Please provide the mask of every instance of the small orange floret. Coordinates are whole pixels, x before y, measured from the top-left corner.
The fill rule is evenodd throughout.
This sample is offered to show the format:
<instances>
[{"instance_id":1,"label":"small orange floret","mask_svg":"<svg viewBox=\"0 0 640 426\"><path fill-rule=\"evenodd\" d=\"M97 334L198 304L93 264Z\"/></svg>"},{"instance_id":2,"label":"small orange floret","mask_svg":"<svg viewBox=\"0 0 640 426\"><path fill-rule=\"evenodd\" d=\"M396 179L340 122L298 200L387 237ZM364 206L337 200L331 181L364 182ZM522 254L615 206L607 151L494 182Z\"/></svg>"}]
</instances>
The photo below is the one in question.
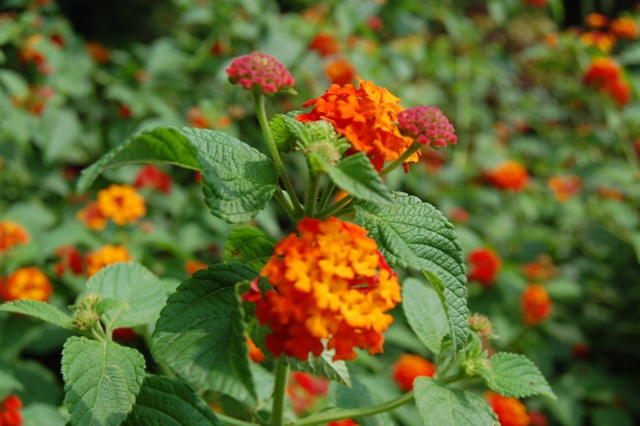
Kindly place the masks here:
<instances>
[{"instance_id":1,"label":"small orange floret","mask_svg":"<svg viewBox=\"0 0 640 426\"><path fill-rule=\"evenodd\" d=\"M595 87L612 96L619 106L624 106L629 102L631 89L630 85L624 78L620 65L613 59L609 57L596 57L591 62L583 80L584 84Z\"/></svg>"},{"instance_id":2,"label":"small orange floret","mask_svg":"<svg viewBox=\"0 0 640 426\"><path fill-rule=\"evenodd\" d=\"M321 32L316 35L309 45L309 49L317 51L321 57L325 57L333 55L339 53L341 50L341 43L334 37L330 34L325 32Z\"/></svg>"},{"instance_id":3,"label":"small orange floret","mask_svg":"<svg viewBox=\"0 0 640 426\"><path fill-rule=\"evenodd\" d=\"M569 176L563 177L559 176L555 176L547 179L547 187L552 191L553 191L557 201L562 202L566 202L577 193L581 188L581 179L576 176Z\"/></svg>"},{"instance_id":4,"label":"small orange floret","mask_svg":"<svg viewBox=\"0 0 640 426\"><path fill-rule=\"evenodd\" d=\"M638 38L639 29L637 24L635 20L631 18L626 17L623 17L612 20L610 27L610 30L616 37L621 38L633 40Z\"/></svg>"},{"instance_id":5,"label":"small orange floret","mask_svg":"<svg viewBox=\"0 0 640 426\"><path fill-rule=\"evenodd\" d=\"M595 28L602 28L606 27L608 23L608 19L605 15L598 13L589 13L585 18L585 24L590 27Z\"/></svg>"},{"instance_id":6,"label":"small orange floret","mask_svg":"<svg viewBox=\"0 0 640 426\"><path fill-rule=\"evenodd\" d=\"M99 209L104 216L110 218L118 225L122 226L129 222L134 223L146 214L144 198L131 186L127 185L112 184L106 189L100 190L97 195L97 201Z\"/></svg>"},{"instance_id":7,"label":"small orange floret","mask_svg":"<svg viewBox=\"0 0 640 426\"><path fill-rule=\"evenodd\" d=\"M18 245L23 245L29 242L30 236L23 226L15 222L6 220L4 221L0 221L0 253L8 250Z\"/></svg>"},{"instance_id":8,"label":"small orange floret","mask_svg":"<svg viewBox=\"0 0 640 426\"><path fill-rule=\"evenodd\" d=\"M211 127L209 122L201 108L196 106L194 106L189 108L186 115L187 121L191 126L198 128L209 128Z\"/></svg>"},{"instance_id":9,"label":"small orange floret","mask_svg":"<svg viewBox=\"0 0 640 426\"><path fill-rule=\"evenodd\" d=\"M331 61L326 65L325 69L325 73L328 80L333 84L341 85L345 85L351 83L355 76L355 70L353 66L350 62L345 59L340 58Z\"/></svg>"},{"instance_id":10,"label":"small orange floret","mask_svg":"<svg viewBox=\"0 0 640 426\"><path fill-rule=\"evenodd\" d=\"M190 276L194 274L196 271L207 268L207 264L202 261L198 260L187 260L184 264L184 268L185 270Z\"/></svg>"},{"instance_id":11,"label":"small orange floret","mask_svg":"<svg viewBox=\"0 0 640 426\"><path fill-rule=\"evenodd\" d=\"M5 301L24 300L47 301L54 290L46 275L35 267L24 267L18 269L8 276L5 282L0 285L0 295Z\"/></svg>"},{"instance_id":12,"label":"small orange floret","mask_svg":"<svg viewBox=\"0 0 640 426\"><path fill-rule=\"evenodd\" d=\"M101 230L105 228L107 223L107 218L102 212L97 202L92 202L77 212L75 216L78 221L84 222L87 227L92 230Z\"/></svg>"},{"instance_id":13,"label":"small orange floret","mask_svg":"<svg viewBox=\"0 0 640 426\"><path fill-rule=\"evenodd\" d=\"M534 262L524 264L522 269L525 277L530 281L548 281L557 275L558 271L553 262L552 258L546 254L539 254Z\"/></svg>"},{"instance_id":14,"label":"small orange floret","mask_svg":"<svg viewBox=\"0 0 640 426\"><path fill-rule=\"evenodd\" d=\"M529 284L522 295L521 302L522 304L523 320L527 325L533 325L538 324L545 320L551 313L552 302L544 286L537 284Z\"/></svg>"},{"instance_id":15,"label":"small orange floret","mask_svg":"<svg viewBox=\"0 0 640 426\"><path fill-rule=\"evenodd\" d=\"M251 338L247 337L246 340L246 344L248 348L249 354L250 359L254 362L256 363L260 363L266 360L266 357L262 351L255 344L252 340Z\"/></svg>"},{"instance_id":16,"label":"small orange floret","mask_svg":"<svg viewBox=\"0 0 640 426\"><path fill-rule=\"evenodd\" d=\"M515 192L519 191L525 188L529 180L529 175L525 167L521 164L513 160L509 160L504 162L494 169L485 175L490 183L498 188L505 190L511 190Z\"/></svg>"},{"instance_id":17,"label":"small orange floret","mask_svg":"<svg viewBox=\"0 0 640 426\"><path fill-rule=\"evenodd\" d=\"M352 150L357 152L362 151L369 157L376 170L381 170L385 162L395 160L411 146L413 139L402 135L396 125L398 120L397 114L404 109L399 105L400 99L394 96L384 88L376 86L371 81L363 81L358 78L360 85L358 89L351 84L347 84L342 87L334 84L319 98L312 99L303 104L304 107L313 106L313 110L309 113L298 115L297 119L303 122L325 120L331 123L337 132L345 136L352 146ZM419 151L406 161L415 163L419 158Z\"/></svg>"},{"instance_id":18,"label":"small orange floret","mask_svg":"<svg viewBox=\"0 0 640 426\"><path fill-rule=\"evenodd\" d=\"M275 288L258 297L244 298L256 302L256 315L262 325L269 324L273 332L266 337L266 346L276 356L283 354L306 360L311 352L317 357L324 351L324 340L329 349L335 349L334 360L354 359L356 355L354 348L368 349L370 354L382 352L383 334L394 319L387 312L401 300L400 289L396 276L386 264L373 239L366 237L366 230L354 224L343 222L333 217L324 221L306 218L298 224L299 235L291 234L276 245L273 255L260 273Z\"/></svg>"},{"instance_id":19,"label":"small orange floret","mask_svg":"<svg viewBox=\"0 0 640 426\"><path fill-rule=\"evenodd\" d=\"M127 249L123 246L106 245L101 248L88 254L86 257L87 276L92 276L104 267L114 263L131 261L132 260Z\"/></svg>"},{"instance_id":20,"label":"small orange floret","mask_svg":"<svg viewBox=\"0 0 640 426\"><path fill-rule=\"evenodd\" d=\"M397 385L405 392L407 392L413 389L413 383L416 377L422 376L433 377L435 373L435 366L428 360L417 355L409 354L403 354L393 366L393 378Z\"/></svg>"},{"instance_id":21,"label":"small orange floret","mask_svg":"<svg viewBox=\"0 0 640 426\"><path fill-rule=\"evenodd\" d=\"M616 37L612 34L606 32L598 31L588 31L580 34L580 40L584 46L593 46L597 48L602 52L606 53L610 51L616 43Z\"/></svg>"},{"instance_id":22,"label":"small orange floret","mask_svg":"<svg viewBox=\"0 0 640 426\"><path fill-rule=\"evenodd\" d=\"M499 421L502 426L529 426L531 421L526 409L525 405L516 398L502 396L494 392L488 391L485 394L485 398L498 417Z\"/></svg>"},{"instance_id":23,"label":"small orange floret","mask_svg":"<svg viewBox=\"0 0 640 426\"><path fill-rule=\"evenodd\" d=\"M474 280L486 287L493 284L497 273L501 266L501 259L495 251L486 247L480 247L469 253L468 260L470 266L470 270L467 275L469 280Z\"/></svg>"}]
</instances>

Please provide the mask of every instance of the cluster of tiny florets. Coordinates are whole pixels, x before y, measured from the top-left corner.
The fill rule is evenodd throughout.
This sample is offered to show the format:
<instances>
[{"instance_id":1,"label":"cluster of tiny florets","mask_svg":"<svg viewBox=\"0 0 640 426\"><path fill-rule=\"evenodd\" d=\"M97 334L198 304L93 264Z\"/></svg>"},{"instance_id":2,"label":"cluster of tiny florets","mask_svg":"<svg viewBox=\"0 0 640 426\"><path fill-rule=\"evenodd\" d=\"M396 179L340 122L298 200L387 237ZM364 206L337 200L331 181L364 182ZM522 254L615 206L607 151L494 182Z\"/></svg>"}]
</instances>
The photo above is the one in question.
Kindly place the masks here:
<instances>
[{"instance_id":1,"label":"cluster of tiny florets","mask_svg":"<svg viewBox=\"0 0 640 426\"><path fill-rule=\"evenodd\" d=\"M457 138L454 127L444 115L437 107L429 106L418 106L412 108L406 109L398 113L398 126L402 134L411 137L416 141L423 145L435 148L443 148L450 144L457 144Z\"/></svg>"},{"instance_id":2,"label":"cluster of tiny florets","mask_svg":"<svg viewBox=\"0 0 640 426\"><path fill-rule=\"evenodd\" d=\"M226 70L228 76L232 83L238 84L250 90L259 89L264 95L274 94L282 90L292 87L295 83L293 78L285 66L273 57L267 54L259 52L252 52L251 54L239 57L234 60Z\"/></svg>"}]
</instances>

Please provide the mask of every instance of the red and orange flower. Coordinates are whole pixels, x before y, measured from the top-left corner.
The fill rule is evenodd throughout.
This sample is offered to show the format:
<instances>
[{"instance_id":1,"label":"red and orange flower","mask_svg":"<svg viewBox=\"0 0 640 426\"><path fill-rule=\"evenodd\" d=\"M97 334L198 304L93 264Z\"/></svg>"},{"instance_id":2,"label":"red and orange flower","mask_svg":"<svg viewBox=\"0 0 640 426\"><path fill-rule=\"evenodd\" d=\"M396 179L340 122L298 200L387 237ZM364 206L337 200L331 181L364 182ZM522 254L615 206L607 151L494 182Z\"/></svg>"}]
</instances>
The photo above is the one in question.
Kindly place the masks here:
<instances>
[{"instance_id":1,"label":"red and orange flower","mask_svg":"<svg viewBox=\"0 0 640 426\"><path fill-rule=\"evenodd\" d=\"M516 398L512 397L506 397L493 392L489 391L485 393L485 397L492 409L496 414L502 426L529 426L531 421L526 409L525 405Z\"/></svg>"},{"instance_id":2,"label":"red and orange flower","mask_svg":"<svg viewBox=\"0 0 640 426\"><path fill-rule=\"evenodd\" d=\"M273 332L266 337L266 347L276 356L284 354L306 360L310 352L319 357L325 348L324 340L328 349L335 349L334 360L354 359L356 355L354 348L369 349L370 354L382 352L383 334L394 319L387 312L401 300L400 289L396 275L388 266L380 253L374 240L366 237L367 231L357 225L341 221L333 217L324 221L306 218L297 225L299 235L292 233L275 246L274 253L260 274L275 288L260 295L256 280L252 284L252 290L242 298L256 303L256 315L262 325L269 324Z\"/></svg>"},{"instance_id":3,"label":"red and orange flower","mask_svg":"<svg viewBox=\"0 0 640 426\"><path fill-rule=\"evenodd\" d=\"M45 274L36 267L22 267L10 274L4 282L0 282L0 297L6 301L23 300L47 301L53 291L53 287Z\"/></svg>"},{"instance_id":4,"label":"red and orange flower","mask_svg":"<svg viewBox=\"0 0 640 426\"><path fill-rule=\"evenodd\" d=\"M132 259L126 247L122 246L106 245L101 248L88 254L86 258L87 276L91 277L104 267L114 263L131 261Z\"/></svg>"},{"instance_id":5,"label":"red and orange flower","mask_svg":"<svg viewBox=\"0 0 640 426\"><path fill-rule=\"evenodd\" d=\"M519 191L525 188L529 180L529 175L525 167L521 163L511 160L509 160L504 162L486 174L487 180L495 187L505 190L511 190L515 192Z\"/></svg>"},{"instance_id":6,"label":"red and orange flower","mask_svg":"<svg viewBox=\"0 0 640 426\"><path fill-rule=\"evenodd\" d=\"M405 392L412 390L415 378L420 376L433 377L436 370L434 365L428 360L417 355L409 354L403 354L393 366L393 378L396 384Z\"/></svg>"},{"instance_id":7,"label":"red and orange flower","mask_svg":"<svg viewBox=\"0 0 640 426\"><path fill-rule=\"evenodd\" d=\"M355 70L353 66L350 62L342 58L338 58L328 62L325 68L325 74L327 78L332 84L342 85L351 84L355 76Z\"/></svg>"},{"instance_id":8,"label":"red and orange flower","mask_svg":"<svg viewBox=\"0 0 640 426\"><path fill-rule=\"evenodd\" d=\"M578 193L581 188L581 179L577 176L555 176L547 179L547 187L554 193L556 200L563 203L567 201L576 194Z\"/></svg>"},{"instance_id":9,"label":"red and orange flower","mask_svg":"<svg viewBox=\"0 0 640 426\"><path fill-rule=\"evenodd\" d=\"M521 298L523 318L524 323L528 325L535 325L542 322L551 314L552 306L552 301L545 287L539 284L529 284L525 290Z\"/></svg>"},{"instance_id":10,"label":"red and orange flower","mask_svg":"<svg viewBox=\"0 0 640 426\"><path fill-rule=\"evenodd\" d=\"M399 104L400 99L394 96L384 88L376 86L371 81L364 81L358 78L359 89L349 83L343 86L333 85L321 97L310 100L303 104L304 107L313 106L313 110L309 113L298 115L297 119L303 122L325 120L331 123L337 132L343 135L350 142L353 152L365 152L370 159L377 171L381 170L385 162L395 160L410 147L413 142L413 138L402 135L396 125L398 113L404 109ZM419 158L419 151L409 158L406 162L416 162Z\"/></svg>"},{"instance_id":11,"label":"red and orange flower","mask_svg":"<svg viewBox=\"0 0 640 426\"><path fill-rule=\"evenodd\" d=\"M23 426L23 420L22 415L20 411L22 407L22 402L17 396L13 395L8 395L0 404L0 426Z\"/></svg>"},{"instance_id":12,"label":"red and orange flower","mask_svg":"<svg viewBox=\"0 0 640 426\"><path fill-rule=\"evenodd\" d=\"M151 188L157 190L166 194L170 194L172 181L171 176L153 165L146 165L139 170L134 179L134 188Z\"/></svg>"},{"instance_id":13,"label":"red and orange flower","mask_svg":"<svg viewBox=\"0 0 640 426\"><path fill-rule=\"evenodd\" d=\"M75 218L85 224L87 228L98 231L103 229L106 227L108 218L103 214L97 202L94 201L90 203L76 213Z\"/></svg>"},{"instance_id":14,"label":"red and orange flower","mask_svg":"<svg viewBox=\"0 0 640 426\"><path fill-rule=\"evenodd\" d=\"M622 69L618 63L611 57L595 57L591 62L583 80L584 84L590 86L597 88L613 97L619 106L624 106L629 102L631 90L629 84L624 78Z\"/></svg>"},{"instance_id":15,"label":"red and orange flower","mask_svg":"<svg viewBox=\"0 0 640 426\"><path fill-rule=\"evenodd\" d=\"M0 221L0 253L4 252L18 245L23 245L29 242L30 236L23 226L13 221L3 220L5 221Z\"/></svg>"},{"instance_id":16,"label":"red and orange flower","mask_svg":"<svg viewBox=\"0 0 640 426\"><path fill-rule=\"evenodd\" d=\"M498 272L502 265L501 260L497 253L491 249L486 247L480 247L470 252L468 256L468 261L470 265L470 270L467 275L469 280L477 281L484 286L489 286L493 283Z\"/></svg>"},{"instance_id":17,"label":"red and orange flower","mask_svg":"<svg viewBox=\"0 0 640 426\"><path fill-rule=\"evenodd\" d=\"M132 187L128 185L111 184L108 188L99 191L97 195L97 204L102 214L120 226L130 222L136 223L139 219L146 214L144 198Z\"/></svg>"}]
</instances>

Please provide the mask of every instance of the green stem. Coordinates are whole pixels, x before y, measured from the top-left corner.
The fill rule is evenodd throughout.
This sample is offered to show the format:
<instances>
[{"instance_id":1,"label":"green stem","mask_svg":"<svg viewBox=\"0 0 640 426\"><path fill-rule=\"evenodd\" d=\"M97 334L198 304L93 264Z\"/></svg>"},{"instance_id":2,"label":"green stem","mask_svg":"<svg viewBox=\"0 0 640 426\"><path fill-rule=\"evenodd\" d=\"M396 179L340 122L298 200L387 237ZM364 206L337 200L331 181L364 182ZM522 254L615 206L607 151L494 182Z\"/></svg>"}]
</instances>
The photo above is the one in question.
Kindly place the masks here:
<instances>
[{"instance_id":1,"label":"green stem","mask_svg":"<svg viewBox=\"0 0 640 426\"><path fill-rule=\"evenodd\" d=\"M316 203L320 180L320 176L318 174L314 174L311 170L311 176L310 180L308 184L305 202L305 217L312 217L315 213Z\"/></svg>"},{"instance_id":2,"label":"green stem","mask_svg":"<svg viewBox=\"0 0 640 426\"><path fill-rule=\"evenodd\" d=\"M283 426L284 403L288 377L289 367L284 356L280 356L277 361L276 366L272 409L271 418L271 426Z\"/></svg>"},{"instance_id":3,"label":"green stem","mask_svg":"<svg viewBox=\"0 0 640 426\"><path fill-rule=\"evenodd\" d=\"M264 95L254 90L254 99L258 120L269 151L276 167L276 169L291 199L293 205L293 209L297 215L301 217L303 213L303 210L299 200L291 182L286 172L270 128L267 117L264 100Z\"/></svg>"},{"instance_id":4,"label":"green stem","mask_svg":"<svg viewBox=\"0 0 640 426\"><path fill-rule=\"evenodd\" d=\"M288 201L286 199L283 194L283 192L281 188L277 188L273 195L274 195L274 197L292 220L295 220L296 215L292 207Z\"/></svg>"},{"instance_id":5,"label":"green stem","mask_svg":"<svg viewBox=\"0 0 640 426\"><path fill-rule=\"evenodd\" d=\"M353 200L353 197L350 195L341 200L326 208L317 213L316 216L317 218L324 219L330 216L334 215L348 203Z\"/></svg>"},{"instance_id":6,"label":"green stem","mask_svg":"<svg viewBox=\"0 0 640 426\"><path fill-rule=\"evenodd\" d=\"M215 413L216 417L220 419L223 424L231 426L255 426L255 423L253 423L241 420L228 416L219 413Z\"/></svg>"},{"instance_id":7,"label":"green stem","mask_svg":"<svg viewBox=\"0 0 640 426\"><path fill-rule=\"evenodd\" d=\"M320 210L324 209L330 198L336 186L334 182L330 181L324 190L321 199L318 204L317 209Z\"/></svg>"},{"instance_id":8,"label":"green stem","mask_svg":"<svg viewBox=\"0 0 640 426\"><path fill-rule=\"evenodd\" d=\"M327 423L332 421L336 421L344 419L349 419L365 417L389 411L411 402L414 400L414 392L412 391L390 401L380 404L362 408L337 410L329 412L325 412L305 418L290 424L293 426L307 426Z\"/></svg>"},{"instance_id":9,"label":"green stem","mask_svg":"<svg viewBox=\"0 0 640 426\"><path fill-rule=\"evenodd\" d=\"M381 178L385 176L403 163L423 146L417 142L414 142L402 155L391 163L384 167L380 173Z\"/></svg>"},{"instance_id":10,"label":"green stem","mask_svg":"<svg viewBox=\"0 0 640 426\"><path fill-rule=\"evenodd\" d=\"M457 374L439 379L438 380L444 384L449 384L463 379L467 377L466 373L464 372L459 372Z\"/></svg>"}]
</instances>

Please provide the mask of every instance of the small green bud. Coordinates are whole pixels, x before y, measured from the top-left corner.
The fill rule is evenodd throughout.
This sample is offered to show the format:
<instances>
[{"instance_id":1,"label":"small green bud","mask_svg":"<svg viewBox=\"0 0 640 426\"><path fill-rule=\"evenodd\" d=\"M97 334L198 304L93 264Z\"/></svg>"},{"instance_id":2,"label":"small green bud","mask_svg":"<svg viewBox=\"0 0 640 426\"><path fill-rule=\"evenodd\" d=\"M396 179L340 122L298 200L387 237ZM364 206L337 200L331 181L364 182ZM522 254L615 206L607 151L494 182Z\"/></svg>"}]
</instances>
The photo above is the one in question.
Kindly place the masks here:
<instances>
[{"instance_id":1,"label":"small green bud","mask_svg":"<svg viewBox=\"0 0 640 426\"><path fill-rule=\"evenodd\" d=\"M72 322L73 326L81 330L85 330L93 326L101 317L90 309L79 308L74 314Z\"/></svg>"}]
</instances>

